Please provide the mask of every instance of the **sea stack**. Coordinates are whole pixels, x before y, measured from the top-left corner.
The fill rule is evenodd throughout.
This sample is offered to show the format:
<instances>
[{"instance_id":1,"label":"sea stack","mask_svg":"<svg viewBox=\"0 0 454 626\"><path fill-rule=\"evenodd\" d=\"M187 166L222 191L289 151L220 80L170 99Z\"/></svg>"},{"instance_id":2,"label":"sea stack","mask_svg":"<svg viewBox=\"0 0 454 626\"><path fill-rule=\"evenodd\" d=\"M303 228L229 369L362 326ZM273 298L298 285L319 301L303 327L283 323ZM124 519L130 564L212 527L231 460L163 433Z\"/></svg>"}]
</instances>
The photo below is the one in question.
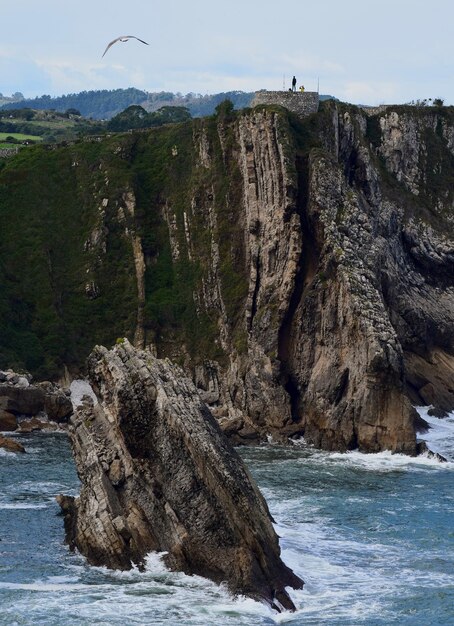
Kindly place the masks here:
<instances>
[{"instance_id":1,"label":"sea stack","mask_svg":"<svg viewBox=\"0 0 454 626\"><path fill-rule=\"evenodd\" d=\"M135 564L142 568L146 554L152 551L164 552L165 564L171 569L204 576L216 582L226 582L231 592L266 601L276 609L295 609L285 587L302 588L303 582L281 561L278 540L266 502L254 484L238 455L229 443L192 383L181 369L167 360L159 360L149 352L137 350L126 339L109 351L103 347L96 347L88 359L89 379L100 402L95 405L87 400L71 419L69 431L78 472L82 485L80 497L74 499L64 496L58 498L65 517L66 539L72 549L77 548L91 564L117 569L129 569Z\"/></svg>"}]
</instances>

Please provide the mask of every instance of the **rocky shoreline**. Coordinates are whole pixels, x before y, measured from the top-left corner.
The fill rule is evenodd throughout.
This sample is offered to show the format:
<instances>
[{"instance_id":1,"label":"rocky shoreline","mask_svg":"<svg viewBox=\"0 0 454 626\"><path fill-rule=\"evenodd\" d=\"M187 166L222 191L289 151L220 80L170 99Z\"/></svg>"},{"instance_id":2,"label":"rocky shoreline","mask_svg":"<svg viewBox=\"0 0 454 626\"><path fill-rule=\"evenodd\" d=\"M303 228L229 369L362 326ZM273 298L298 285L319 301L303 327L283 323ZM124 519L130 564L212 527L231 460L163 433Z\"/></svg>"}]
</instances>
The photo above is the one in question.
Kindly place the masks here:
<instances>
[{"instance_id":1,"label":"rocky shoreline","mask_svg":"<svg viewBox=\"0 0 454 626\"><path fill-rule=\"evenodd\" d=\"M26 433L37 430L54 430L65 428L69 418L73 412L70 390L52 382L46 381L34 383L32 377L29 373L17 373L11 370L0 371L0 432L7 433ZM12 451L24 451L17 448L18 443L5 437L0 437L0 447Z\"/></svg>"}]
</instances>

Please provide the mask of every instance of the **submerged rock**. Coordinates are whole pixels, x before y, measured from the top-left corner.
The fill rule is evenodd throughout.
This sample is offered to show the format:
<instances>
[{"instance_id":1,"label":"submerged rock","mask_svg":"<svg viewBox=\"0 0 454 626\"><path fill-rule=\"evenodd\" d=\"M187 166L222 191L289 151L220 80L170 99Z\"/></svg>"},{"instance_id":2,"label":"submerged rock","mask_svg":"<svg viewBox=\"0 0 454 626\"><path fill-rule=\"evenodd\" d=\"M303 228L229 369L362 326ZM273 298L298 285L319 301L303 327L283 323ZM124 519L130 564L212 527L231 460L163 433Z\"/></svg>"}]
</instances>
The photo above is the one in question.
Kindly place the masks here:
<instances>
[{"instance_id":1,"label":"submerged rock","mask_svg":"<svg viewBox=\"0 0 454 626\"><path fill-rule=\"evenodd\" d=\"M0 448L4 449L10 452L16 452L25 453L25 448L21 444L14 440L0 435Z\"/></svg>"},{"instance_id":2,"label":"submerged rock","mask_svg":"<svg viewBox=\"0 0 454 626\"><path fill-rule=\"evenodd\" d=\"M126 341L110 350L96 346L88 360L89 379L99 398L98 406L87 400L70 420L70 434L78 472L82 485L80 497L74 500L65 496L58 498L65 518L66 539L72 549L76 548L93 564L122 569L143 565L146 554L151 551L165 552L165 564L172 569L209 578L216 582L226 582L231 591L269 602L276 608L294 609L285 587L302 588L303 582L281 561L279 544L265 500L257 489L239 457L222 433L210 412L201 400L193 383L170 360L158 360L149 353L136 350Z\"/></svg>"}]
</instances>

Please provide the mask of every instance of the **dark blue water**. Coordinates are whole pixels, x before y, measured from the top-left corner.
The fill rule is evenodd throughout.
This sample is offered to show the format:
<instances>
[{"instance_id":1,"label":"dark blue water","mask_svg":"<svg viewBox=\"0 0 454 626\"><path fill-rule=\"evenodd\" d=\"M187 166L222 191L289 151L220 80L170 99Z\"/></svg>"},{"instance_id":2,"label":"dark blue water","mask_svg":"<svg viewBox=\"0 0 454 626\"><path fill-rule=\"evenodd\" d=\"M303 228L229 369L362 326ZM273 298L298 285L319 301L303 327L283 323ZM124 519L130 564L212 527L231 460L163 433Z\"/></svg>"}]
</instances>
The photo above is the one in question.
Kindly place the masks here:
<instances>
[{"instance_id":1,"label":"dark blue water","mask_svg":"<svg viewBox=\"0 0 454 626\"><path fill-rule=\"evenodd\" d=\"M240 451L265 494L280 534L284 560L307 582L304 590L292 594L299 608L296 614L276 615L267 607L248 599L232 599L223 589L204 579L166 571L157 555L150 556L147 572L120 573L87 566L81 557L69 553L63 542L63 523L53 496L61 492L77 494L78 484L67 439L64 435L38 433L20 437L28 452L24 455L0 452L0 625L42 624L51 626L124 625L265 625L272 624L348 626L452 626L454 622L454 511L453 488L454 465L424 458L416 460L396 455L328 454L298 446L289 449L274 445ZM441 437L432 436L445 451L454 441L454 423Z\"/></svg>"}]
</instances>

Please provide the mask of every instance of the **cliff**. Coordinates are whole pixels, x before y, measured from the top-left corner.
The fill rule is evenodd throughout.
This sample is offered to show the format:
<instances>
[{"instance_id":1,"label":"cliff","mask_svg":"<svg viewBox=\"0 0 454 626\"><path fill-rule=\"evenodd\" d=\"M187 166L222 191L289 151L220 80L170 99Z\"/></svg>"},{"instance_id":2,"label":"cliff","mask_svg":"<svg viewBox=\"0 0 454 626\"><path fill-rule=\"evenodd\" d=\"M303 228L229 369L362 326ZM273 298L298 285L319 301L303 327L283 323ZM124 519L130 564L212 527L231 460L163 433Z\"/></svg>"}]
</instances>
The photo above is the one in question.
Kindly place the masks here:
<instances>
[{"instance_id":1,"label":"cliff","mask_svg":"<svg viewBox=\"0 0 454 626\"><path fill-rule=\"evenodd\" d=\"M0 174L2 292L0 310L6 332L0 339L0 365L23 366L40 375L58 375L65 365L76 372L94 343L112 344L118 336L127 336L139 347L147 346L155 354L177 360L189 373L224 430L237 442L302 435L308 441L326 449L392 450L416 454L416 416L411 403L432 404L439 415L454 407L452 380L454 365L453 227L454 113L450 108L391 107L372 115L352 106L323 102L318 113L302 119L277 106L260 107L237 114L222 106L217 116L145 132L117 135L48 150L37 146L6 161Z\"/></svg>"},{"instance_id":2,"label":"cliff","mask_svg":"<svg viewBox=\"0 0 454 626\"><path fill-rule=\"evenodd\" d=\"M100 404L86 403L70 421L71 442L82 487L79 498L58 497L64 513L68 543L79 550L93 564L118 569L130 569L133 563L141 566L148 551L164 552L164 560L170 568L207 577L219 583L225 582L231 591L269 602L275 608L295 609L284 587L300 588L304 583L281 562L278 541L266 503L249 476L240 458L225 438L191 381L167 360L158 360L148 352L135 350L126 339L110 351L100 347L95 348L88 360L90 382L96 390Z\"/></svg>"}]
</instances>

